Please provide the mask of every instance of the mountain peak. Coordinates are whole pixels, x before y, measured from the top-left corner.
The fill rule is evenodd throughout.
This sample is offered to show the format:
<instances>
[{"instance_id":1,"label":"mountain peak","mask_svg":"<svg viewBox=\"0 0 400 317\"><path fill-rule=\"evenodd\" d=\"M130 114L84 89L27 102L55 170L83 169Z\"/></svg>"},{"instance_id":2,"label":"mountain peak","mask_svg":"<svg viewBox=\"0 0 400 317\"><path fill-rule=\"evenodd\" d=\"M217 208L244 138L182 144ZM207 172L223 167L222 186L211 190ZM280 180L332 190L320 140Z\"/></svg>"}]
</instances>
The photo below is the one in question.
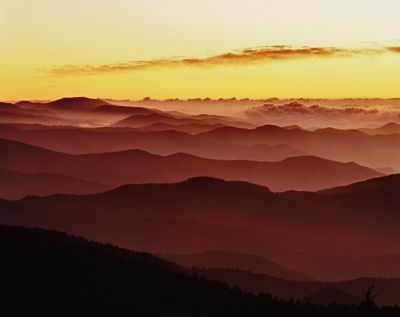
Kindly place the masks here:
<instances>
[{"instance_id":1,"label":"mountain peak","mask_svg":"<svg viewBox=\"0 0 400 317\"><path fill-rule=\"evenodd\" d=\"M256 128L253 130L260 131L280 131L289 130L282 127L276 125L266 124L267 125L263 125Z\"/></svg>"},{"instance_id":2,"label":"mountain peak","mask_svg":"<svg viewBox=\"0 0 400 317\"><path fill-rule=\"evenodd\" d=\"M250 193L261 192L266 193L273 194L268 187L244 181L234 180L226 180L218 178L201 176L199 177L193 177L186 180L178 184L184 185L195 186L195 187L218 190L221 189L224 191L228 190L229 191L241 193L242 192L246 192Z\"/></svg>"},{"instance_id":3,"label":"mountain peak","mask_svg":"<svg viewBox=\"0 0 400 317\"><path fill-rule=\"evenodd\" d=\"M84 97L66 97L48 103L48 105L52 106L53 107L65 109L74 108L74 109L78 108L84 110L90 109L98 107L102 105L109 105L109 103L100 99L95 99Z\"/></svg>"},{"instance_id":4,"label":"mountain peak","mask_svg":"<svg viewBox=\"0 0 400 317\"><path fill-rule=\"evenodd\" d=\"M399 128L400 126L400 124L395 122L390 122L386 124L381 127L382 128Z\"/></svg>"}]
</instances>

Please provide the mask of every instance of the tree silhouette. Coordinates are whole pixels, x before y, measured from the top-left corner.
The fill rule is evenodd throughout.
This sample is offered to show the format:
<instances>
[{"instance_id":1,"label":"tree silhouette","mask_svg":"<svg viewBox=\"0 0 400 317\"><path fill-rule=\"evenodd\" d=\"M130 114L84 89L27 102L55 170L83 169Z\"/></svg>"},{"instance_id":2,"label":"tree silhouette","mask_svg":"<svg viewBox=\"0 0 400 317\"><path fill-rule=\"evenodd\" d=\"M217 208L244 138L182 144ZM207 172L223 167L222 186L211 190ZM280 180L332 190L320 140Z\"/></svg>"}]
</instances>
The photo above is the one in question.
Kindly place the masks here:
<instances>
[{"instance_id":1,"label":"tree silhouette","mask_svg":"<svg viewBox=\"0 0 400 317\"><path fill-rule=\"evenodd\" d=\"M375 300L376 296L377 298L377 294L374 293L374 289L375 287L374 285L370 285L367 290L365 299L364 304L366 307L370 308L374 308L376 307Z\"/></svg>"}]
</instances>

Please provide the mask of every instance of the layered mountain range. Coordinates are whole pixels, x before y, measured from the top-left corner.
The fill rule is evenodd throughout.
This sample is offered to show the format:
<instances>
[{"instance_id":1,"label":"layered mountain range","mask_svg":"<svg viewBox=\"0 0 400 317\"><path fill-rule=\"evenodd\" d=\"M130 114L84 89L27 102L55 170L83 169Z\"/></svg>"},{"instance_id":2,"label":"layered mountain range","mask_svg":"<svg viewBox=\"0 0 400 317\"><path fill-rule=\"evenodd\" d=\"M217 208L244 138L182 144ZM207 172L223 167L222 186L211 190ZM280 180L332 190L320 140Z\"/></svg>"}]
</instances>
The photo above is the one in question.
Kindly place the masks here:
<instances>
[{"instance_id":1,"label":"layered mountain range","mask_svg":"<svg viewBox=\"0 0 400 317\"><path fill-rule=\"evenodd\" d=\"M252 100L242 115L229 116L225 113L201 113L200 109L184 112L184 102L173 101L167 102L144 101L133 104L119 105L112 101L79 97L46 102L0 103L0 224L56 230L124 248L152 253L169 261L168 269L203 276L255 294L264 292L285 300L294 299L323 305L335 302L352 305L362 301L368 288L374 284L379 306L400 304L398 294L400 287L400 219L399 215L400 177L400 131L393 115L381 125L361 127L358 121L348 128L319 126L303 127L296 122L282 121L281 126L260 121L277 117L290 110L289 119L302 112L309 116L311 110L321 115L327 106L316 107L308 104L256 104ZM15 240L15 247L20 243L15 234L45 236L53 234L2 227L3 236ZM338 104L338 110L329 114L355 113ZM195 101L196 107L211 106L213 102ZM80 258L93 257L92 251L85 248ZM23 260L29 262L36 250ZM22 254L9 253L15 259ZM67 286L70 280L61 279Z\"/></svg>"}]
</instances>

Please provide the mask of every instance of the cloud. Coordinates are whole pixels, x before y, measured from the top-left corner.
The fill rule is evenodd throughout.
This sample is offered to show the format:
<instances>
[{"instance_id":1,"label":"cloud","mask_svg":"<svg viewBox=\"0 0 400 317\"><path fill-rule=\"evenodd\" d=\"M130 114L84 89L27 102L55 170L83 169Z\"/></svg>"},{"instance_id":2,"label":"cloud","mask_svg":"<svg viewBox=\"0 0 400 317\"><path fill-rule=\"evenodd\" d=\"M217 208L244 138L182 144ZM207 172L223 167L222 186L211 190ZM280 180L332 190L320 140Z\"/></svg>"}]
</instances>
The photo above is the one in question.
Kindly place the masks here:
<instances>
[{"instance_id":1,"label":"cloud","mask_svg":"<svg viewBox=\"0 0 400 317\"><path fill-rule=\"evenodd\" d=\"M391 121L399 122L400 118L400 111L391 109L384 107L370 107L357 105L351 106L336 106L306 105L295 101L290 103L282 104L273 104L269 103L260 106L256 106L246 110L246 117L257 124L264 124L268 123L272 124L297 125L308 127L320 126L321 127L328 126L344 128L358 126L374 126Z\"/></svg>"},{"instance_id":2,"label":"cloud","mask_svg":"<svg viewBox=\"0 0 400 317\"><path fill-rule=\"evenodd\" d=\"M297 47L282 45L275 45L273 46L266 46L244 49L203 58L187 58L183 57L146 60L137 60L121 63L117 63L98 65L77 65L63 66L52 69L49 72L54 75L83 75L141 71L157 67L160 68L166 68L186 66L209 67L223 65L245 65L257 63L312 58L353 57L363 55L374 55L386 53L390 51L395 53L397 48L349 48L327 47L311 47L305 46L301 47Z\"/></svg>"},{"instance_id":3,"label":"cloud","mask_svg":"<svg viewBox=\"0 0 400 317\"><path fill-rule=\"evenodd\" d=\"M389 47L386 49L393 53L400 53L400 47Z\"/></svg>"},{"instance_id":4,"label":"cloud","mask_svg":"<svg viewBox=\"0 0 400 317\"><path fill-rule=\"evenodd\" d=\"M354 106L344 107L342 108L326 107L318 105L305 105L298 102L293 102L286 104L282 105L268 104L261 105L248 110L249 113L256 112L261 113L266 116L288 116L292 115L313 116L324 116L335 117L345 115L350 115L354 114L359 115L373 115L378 113L378 109L364 109L360 107Z\"/></svg>"}]
</instances>

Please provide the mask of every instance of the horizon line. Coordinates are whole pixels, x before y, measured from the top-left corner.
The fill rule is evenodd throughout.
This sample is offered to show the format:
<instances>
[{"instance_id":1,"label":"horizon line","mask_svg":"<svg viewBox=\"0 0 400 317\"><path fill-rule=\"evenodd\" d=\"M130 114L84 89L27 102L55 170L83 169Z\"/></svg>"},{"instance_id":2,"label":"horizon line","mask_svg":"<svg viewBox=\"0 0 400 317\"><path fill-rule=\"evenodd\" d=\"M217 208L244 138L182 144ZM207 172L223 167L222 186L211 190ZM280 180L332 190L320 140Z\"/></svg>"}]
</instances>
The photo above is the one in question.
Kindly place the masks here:
<instances>
[{"instance_id":1,"label":"horizon line","mask_svg":"<svg viewBox=\"0 0 400 317\"><path fill-rule=\"evenodd\" d=\"M68 99L81 98L94 99L108 101L131 102L189 102L193 101L210 102L231 102L266 101L315 101L319 100L324 101L343 101L347 100L362 101L372 101L376 100L381 101L400 100L400 96L396 97L339 97L335 98L323 97L293 97L289 98L277 97L249 98L251 97L219 97L215 98L207 97L201 97L181 98L177 97L163 98L155 98L148 96L137 99L123 98L119 99L106 97L91 97L80 95L75 95L73 96L67 96L57 97L53 99L43 99L39 98L31 99L27 98L17 99L0 99L0 102L10 103L27 102L31 102L44 103L57 100Z\"/></svg>"}]
</instances>

